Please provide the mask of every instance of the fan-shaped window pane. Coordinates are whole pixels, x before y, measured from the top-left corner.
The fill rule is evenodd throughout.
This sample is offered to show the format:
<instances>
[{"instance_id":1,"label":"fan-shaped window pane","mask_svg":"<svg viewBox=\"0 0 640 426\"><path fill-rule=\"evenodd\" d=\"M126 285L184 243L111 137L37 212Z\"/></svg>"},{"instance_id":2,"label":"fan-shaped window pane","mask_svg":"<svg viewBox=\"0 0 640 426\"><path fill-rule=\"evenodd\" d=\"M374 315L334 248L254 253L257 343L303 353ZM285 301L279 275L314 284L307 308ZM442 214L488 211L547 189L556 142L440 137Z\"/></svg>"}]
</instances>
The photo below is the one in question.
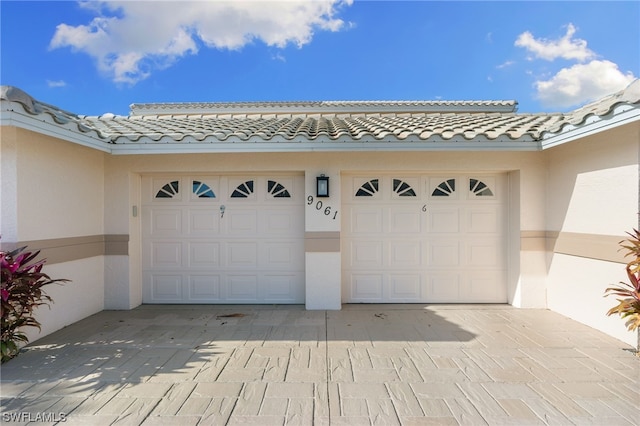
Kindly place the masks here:
<instances>
[{"instance_id":1,"label":"fan-shaped window pane","mask_svg":"<svg viewBox=\"0 0 640 426\"><path fill-rule=\"evenodd\" d=\"M249 197L249 195L253 193L253 187L254 183L252 179L243 183L236 188L231 195L231 198L245 198Z\"/></svg>"},{"instance_id":2,"label":"fan-shaped window pane","mask_svg":"<svg viewBox=\"0 0 640 426\"><path fill-rule=\"evenodd\" d=\"M469 185L470 191L477 196L493 196L493 192L491 190L485 183L476 179L469 179Z\"/></svg>"},{"instance_id":3,"label":"fan-shaped window pane","mask_svg":"<svg viewBox=\"0 0 640 426\"><path fill-rule=\"evenodd\" d=\"M157 193L155 197L158 198L174 198L179 192L179 181L173 181L164 185Z\"/></svg>"},{"instance_id":4,"label":"fan-shaped window pane","mask_svg":"<svg viewBox=\"0 0 640 426\"><path fill-rule=\"evenodd\" d=\"M206 184L199 181L192 181L192 192L200 198L216 198L215 194L211 188Z\"/></svg>"},{"instance_id":5,"label":"fan-shaped window pane","mask_svg":"<svg viewBox=\"0 0 640 426\"><path fill-rule=\"evenodd\" d=\"M400 196L408 196L415 197L416 195L415 191L413 190L409 184L399 179L394 179L393 182L393 188L394 192Z\"/></svg>"},{"instance_id":6,"label":"fan-shaped window pane","mask_svg":"<svg viewBox=\"0 0 640 426\"><path fill-rule=\"evenodd\" d=\"M357 198L358 197L365 196L372 196L379 191L379 183L378 179L373 179L373 180L366 182L360 187L356 193Z\"/></svg>"},{"instance_id":7,"label":"fan-shaped window pane","mask_svg":"<svg viewBox=\"0 0 640 426\"><path fill-rule=\"evenodd\" d=\"M274 198L291 198L290 194L286 188L281 184L275 181L269 179L267 187L268 193L272 194Z\"/></svg>"},{"instance_id":8,"label":"fan-shaped window pane","mask_svg":"<svg viewBox=\"0 0 640 426\"><path fill-rule=\"evenodd\" d=\"M455 190L455 179L448 179L448 180L441 182L434 190L431 195L434 196L450 196Z\"/></svg>"}]
</instances>

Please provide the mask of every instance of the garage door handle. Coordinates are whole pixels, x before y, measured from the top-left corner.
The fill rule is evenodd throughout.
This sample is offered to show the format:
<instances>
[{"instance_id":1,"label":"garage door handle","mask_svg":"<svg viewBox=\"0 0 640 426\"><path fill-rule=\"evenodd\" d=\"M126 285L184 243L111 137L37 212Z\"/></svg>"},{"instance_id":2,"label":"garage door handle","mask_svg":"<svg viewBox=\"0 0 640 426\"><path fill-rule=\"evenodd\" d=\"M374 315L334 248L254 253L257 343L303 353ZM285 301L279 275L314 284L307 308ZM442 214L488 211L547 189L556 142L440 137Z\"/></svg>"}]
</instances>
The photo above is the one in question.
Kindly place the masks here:
<instances>
[{"instance_id":1,"label":"garage door handle","mask_svg":"<svg viewBox=\"0 0 640 426\"><path fill-rule=\"evenodd\" d=\"M223 205L221 205L220 208L221 220L224 216L224 215L226 207Z\"/></svg>"}]
</instances>

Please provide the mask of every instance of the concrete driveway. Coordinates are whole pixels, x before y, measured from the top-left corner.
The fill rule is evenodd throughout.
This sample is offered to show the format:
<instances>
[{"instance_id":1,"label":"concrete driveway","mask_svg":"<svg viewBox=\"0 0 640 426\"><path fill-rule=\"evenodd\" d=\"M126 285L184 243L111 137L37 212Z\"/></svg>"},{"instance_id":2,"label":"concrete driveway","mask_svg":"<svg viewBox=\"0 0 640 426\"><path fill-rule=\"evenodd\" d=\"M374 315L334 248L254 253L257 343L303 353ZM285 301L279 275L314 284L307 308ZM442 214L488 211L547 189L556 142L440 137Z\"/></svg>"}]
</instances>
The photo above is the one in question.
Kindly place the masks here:
<instances>
[{"instance_id":1,"label":"concrete driveway","mask_svg":"<svg viewBox=\"0 0 640 426\"><path fill-rule=\"evenodd\" d=\"M542 424L637 425L640 421L640 360L626 344L551 311L518 309L504 305L345 305L341 311L307 311L301 306L155 306L145 305L131 311L104 311L33 343L17 358L1 366L2 421L63 423L67 425L197 425L247 424L262 425L309 425Z\"/></svg>"}]
</instances>

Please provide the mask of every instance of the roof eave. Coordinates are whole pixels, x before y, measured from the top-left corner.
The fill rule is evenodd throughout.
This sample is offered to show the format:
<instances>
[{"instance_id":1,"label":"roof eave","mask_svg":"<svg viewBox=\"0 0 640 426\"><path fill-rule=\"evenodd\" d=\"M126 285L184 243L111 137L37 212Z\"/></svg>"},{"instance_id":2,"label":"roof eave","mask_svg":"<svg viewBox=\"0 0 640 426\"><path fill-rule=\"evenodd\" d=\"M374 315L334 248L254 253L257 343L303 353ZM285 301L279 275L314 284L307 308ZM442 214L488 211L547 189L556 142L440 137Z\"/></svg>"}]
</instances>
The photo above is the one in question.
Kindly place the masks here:
<instances>
[{"instance_id":1,"label":"roof eave","mask_svg":"<svg viewBox=\"0 0 640 426\"><path fill-rule=\"evenodd\" d=\"M311 141L269 142L176 143L134 143L113 145L111 152L115 155L149 154L230 153L265 152L396 152L437 152L449 151L453 152L486 151L540 151L539 141L487 140L480 141L472 140L457 139L453 140L423 141L419 142L395 141L364 140L349 142L341 142L329 141L325 142Z\"/></svg>"},{"instance_id":2,"label":"roof eave","mask_svg":"<svg viewBox=\"0 0 640 426\"><path fill-rule=\"evenodd\" d=\"M542 132L540 140L540 145L542 150L547 149L596 134L616 127L640 120L640 105L619 105L612 110L609 114L603 116L591 115L586 118L582 124L578 125L565 125L559 132Z\"/></svg>"},{"instance_id":3,"label":"roof eave","mask_svg":"<svg viewBox=\"0 0 640 426\"><path fill-rule=\"evenodd\" d=\"M50 114L41 114L35 116L25 111L21 104L13 103L7 103L3 101L0 110L0 126L11 126L31 131L56 138L61 139L108 153L112 152L112 146L107 139L99 137L96 131L83 132L79 130L77 124L73 123L59 124Z\"/></svg>"}]
</instances>

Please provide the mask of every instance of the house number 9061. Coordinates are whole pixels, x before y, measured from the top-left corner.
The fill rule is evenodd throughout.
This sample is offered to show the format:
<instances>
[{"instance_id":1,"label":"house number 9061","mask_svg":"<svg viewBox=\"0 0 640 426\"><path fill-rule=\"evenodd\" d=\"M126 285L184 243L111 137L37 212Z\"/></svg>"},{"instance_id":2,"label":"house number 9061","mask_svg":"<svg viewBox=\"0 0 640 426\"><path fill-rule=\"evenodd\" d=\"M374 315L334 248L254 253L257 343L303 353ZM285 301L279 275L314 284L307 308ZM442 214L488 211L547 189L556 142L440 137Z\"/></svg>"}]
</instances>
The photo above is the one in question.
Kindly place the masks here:
<instances>
[{"instance_id":1,"label":"house number 9061","mask_svg":"<svg viewBox=\"0 0 640 426\"><path fill-rule=\"evenodd\" d=\"M324 215L327 216L333 216L331 217L334 221L336 219L338 212L338 210L333 211L333 215L332 212L332 207L330 206L324 206L322 201L320 200L319 200L315 202L315 209L319 211L323 211ZM311 194L307 198L307 205L309 205L310 206L314 204L314 198Z\"/></svg>"}]
</instances>

